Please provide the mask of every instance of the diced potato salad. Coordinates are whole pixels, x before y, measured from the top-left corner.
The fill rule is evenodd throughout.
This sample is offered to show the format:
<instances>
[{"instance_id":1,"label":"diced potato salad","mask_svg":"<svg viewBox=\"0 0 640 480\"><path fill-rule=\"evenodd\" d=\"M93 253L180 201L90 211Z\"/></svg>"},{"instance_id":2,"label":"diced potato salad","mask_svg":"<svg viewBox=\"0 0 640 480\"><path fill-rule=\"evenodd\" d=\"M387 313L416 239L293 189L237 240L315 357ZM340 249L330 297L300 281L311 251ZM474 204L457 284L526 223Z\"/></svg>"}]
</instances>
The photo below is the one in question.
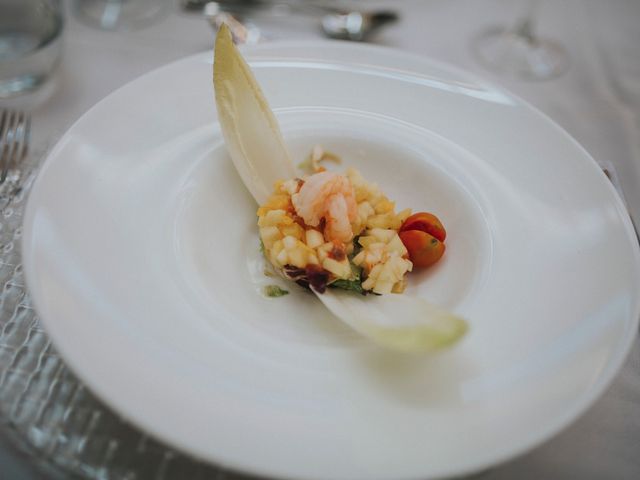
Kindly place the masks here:
<instances>
[{"instance_id":1,"label":"diced potato salad","mask_svg":"<svg viewBox=\"0 0 640 480\"><path fill-rule=\"evenodd\" d=\"M372 292L376 294L401 293L405 287L405 274L414 268L409 253L399 234L403 225L411 215L410 208L396 212L395 203L387 198L376 184L366 181L357 170L350 168L343 174L330 173L314 164L316 173L299 178L276 182L273 194L257 211L259 231L266 258L286 277L322 293L328 285L364 293Z\"/></svg>"}]
</instances>

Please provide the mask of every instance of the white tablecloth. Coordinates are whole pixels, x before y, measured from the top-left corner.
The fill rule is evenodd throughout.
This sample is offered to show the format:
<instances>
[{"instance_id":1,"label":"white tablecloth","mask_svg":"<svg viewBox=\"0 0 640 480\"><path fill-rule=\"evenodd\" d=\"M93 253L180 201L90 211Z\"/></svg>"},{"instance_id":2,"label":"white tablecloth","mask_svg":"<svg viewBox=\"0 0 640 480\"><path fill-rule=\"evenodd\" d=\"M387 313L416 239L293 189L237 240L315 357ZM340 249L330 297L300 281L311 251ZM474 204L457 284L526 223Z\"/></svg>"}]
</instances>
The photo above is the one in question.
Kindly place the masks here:
<instances>
[{"instance_id":1,"label":"white tablecloth","mask_svg":"<svg viewBox=\"0 0 640 480\"><path fill-rule=\"evenodd\" d=\"M544 82L528 82L505 78L484 70L475 60L470 49L473 35L490 25L512 23L525 7L523 3L504 0L408 0L404 1L359 1L366 6L392 6L401 12L402 20L378 33L374 42L445 61L493 79L545 112L579 141L599 163L614 170L636 224L640 223L640 2L632 0L571 0L542 2L538 14L539 34L557 39L567 48L571 61L568 71L559 78ZM167 8L166 15L150 27L128 32L103 32L83 25L70 15L67 22L64 59L52 85L52 96L34 107L33 142L36 151L51 146L82 113L113 90L149 70L171 61L212 47L213 32L200 16L180 11L177 0ZM481 475L482 479L611 479L640 478L640 351L637 340L624 367L604 396L577 422L551 440L527 454ZM299 19L262 22L269 40L322 37L312 20Z\"/></svg>"}]
</instances>

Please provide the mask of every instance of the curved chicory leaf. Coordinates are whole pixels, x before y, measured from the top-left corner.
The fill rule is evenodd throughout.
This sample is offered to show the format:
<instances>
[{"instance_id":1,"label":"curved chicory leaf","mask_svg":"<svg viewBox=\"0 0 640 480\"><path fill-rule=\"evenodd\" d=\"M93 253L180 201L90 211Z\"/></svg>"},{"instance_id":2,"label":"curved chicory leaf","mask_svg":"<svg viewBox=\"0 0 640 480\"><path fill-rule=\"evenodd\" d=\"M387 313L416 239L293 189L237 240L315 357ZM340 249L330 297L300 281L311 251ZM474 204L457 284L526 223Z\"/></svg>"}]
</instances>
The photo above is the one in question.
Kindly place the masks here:
<instances>
[{"instance_id":1,"label":"curved chicory leaf","mask_svg":"<svg viewBox=\"0 0 640 480\"><path fill-rule=\"evenodd\" d=\"M231 33L224 23L218 32L215 47L213 78L217 111L226 145L235 166L245 185L259 204L264 203L272 192L273 185L276 180L295 177L295 170L274 115L249 67L233 43Z\"/></svg>"}]
</instances>

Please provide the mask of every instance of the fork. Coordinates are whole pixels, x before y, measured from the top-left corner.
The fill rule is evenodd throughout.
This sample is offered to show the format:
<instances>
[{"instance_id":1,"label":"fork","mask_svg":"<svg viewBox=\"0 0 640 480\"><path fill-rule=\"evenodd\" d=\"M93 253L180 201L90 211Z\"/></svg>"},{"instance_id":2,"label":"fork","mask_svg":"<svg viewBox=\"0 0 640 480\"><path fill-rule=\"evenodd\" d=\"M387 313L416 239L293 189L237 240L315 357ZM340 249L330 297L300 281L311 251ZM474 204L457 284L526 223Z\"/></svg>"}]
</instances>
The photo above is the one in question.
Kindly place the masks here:
<instances>
[{"instance_id":1,"label":"fork","mask_svg":"<svg viewBox=\"0 0 640 480\"><path fill-rule=\"evenodd\" d=\"M11 110L2 110L0 113L0 186L4 183L11 168L15 168L18 164L27 154L30 137L30 133L31 121L30 117L23 112Z\"/></svg>"}]
</instances>

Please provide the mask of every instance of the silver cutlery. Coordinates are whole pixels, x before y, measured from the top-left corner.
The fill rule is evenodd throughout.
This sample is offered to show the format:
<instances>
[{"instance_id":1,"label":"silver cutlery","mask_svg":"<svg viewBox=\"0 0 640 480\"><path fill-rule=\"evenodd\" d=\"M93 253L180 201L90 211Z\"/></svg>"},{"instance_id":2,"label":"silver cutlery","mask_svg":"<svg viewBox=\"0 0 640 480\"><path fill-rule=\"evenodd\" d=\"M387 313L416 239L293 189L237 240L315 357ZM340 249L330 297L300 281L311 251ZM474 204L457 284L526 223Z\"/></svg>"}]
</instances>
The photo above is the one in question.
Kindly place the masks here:
<instances>
[{"instance_id":1,"label":"silver cutlery","mask_svg":"<svg viewBox=\"0 0 640 480\"><path fill-rule=\"evenodd\" d=\"M358 11L344 11L331 6L309 2L303 2L288 0L269 1L265 0L254 0L247 2L243 2L236 0L221 0L217 2L208 2L203 6L205 16L214 28L218 27L221 22L227 23L231 22L236 24L235 30L241 33L233 36L243 43L242 38L247 35L241 26L245 24L243 16L260 15L268 15L281 17L291 14L300 14L320 17L320 28L325 35L330 38L355 41L364 41L374 31L387 24L398 20L398 14L391 10L382 10L366 12ZM254 31L253 37L257 38L255 34L255 27L251 27Z\"/></svg>"},{"instance_id":2,"label":"silver cutlery","mask_svg":"<svg viewBox=\"0 0 640 480\"><path fill-rule=\"evenodd\" d=\"M23 112L11 110L2 110L0 113L0 186L4 183L7 178L10 171L18 166L18 165L27 154L30 137L30 129L31 121L29 116Z\"/></svg>"},{"instance_id":3,"label":"silver cutlery","mask_svg":"<svg viewBox=\"0 0 640 480\"><path fill-rule=\"evenodd\" d=\"M330 38L355 41L361 41L365 40L367 36L382 26L397 20L399 15L392 11L381 10L383 11L364 12L352 11L352 12L328 14L324 15L321 21L321 26L324 33Z\"/></svg>"}]
</instances>

